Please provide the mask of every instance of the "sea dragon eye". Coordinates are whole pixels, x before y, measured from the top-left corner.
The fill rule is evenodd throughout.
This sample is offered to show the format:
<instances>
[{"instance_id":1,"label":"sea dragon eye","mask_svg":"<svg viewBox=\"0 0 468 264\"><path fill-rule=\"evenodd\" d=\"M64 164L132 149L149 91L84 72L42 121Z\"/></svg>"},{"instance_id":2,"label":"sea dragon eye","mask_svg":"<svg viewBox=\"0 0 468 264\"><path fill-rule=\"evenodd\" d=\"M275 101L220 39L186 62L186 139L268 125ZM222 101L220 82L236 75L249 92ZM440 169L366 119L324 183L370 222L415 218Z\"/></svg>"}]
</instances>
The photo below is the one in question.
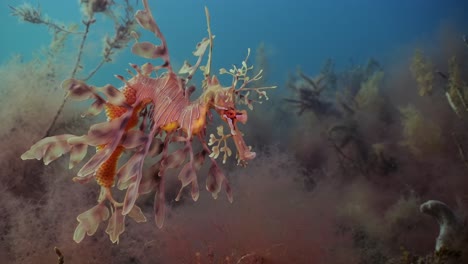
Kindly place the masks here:
<instances>
[{"instance_id":1,"label":"sea dragon eye","mask_svg":"<svg viewBox=\"0 0 468 264\"><path fill-rule=\"evenodd\" d=\"M233 109L228 109L230 110L225 110L224 114L227 118L234 119L235 119L237 114L235 110Z\"/></svg>"}]
</instances>

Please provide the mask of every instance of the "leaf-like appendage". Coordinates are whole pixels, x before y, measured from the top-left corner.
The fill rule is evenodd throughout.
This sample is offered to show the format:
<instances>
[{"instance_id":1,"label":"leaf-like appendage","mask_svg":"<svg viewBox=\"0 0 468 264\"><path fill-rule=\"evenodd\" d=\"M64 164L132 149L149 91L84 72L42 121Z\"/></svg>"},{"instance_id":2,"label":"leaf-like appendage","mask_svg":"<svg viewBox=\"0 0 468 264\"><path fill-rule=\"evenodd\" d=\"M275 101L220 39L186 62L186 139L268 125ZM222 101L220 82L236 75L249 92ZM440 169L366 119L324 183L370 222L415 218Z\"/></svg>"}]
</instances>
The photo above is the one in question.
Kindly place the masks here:
<instances>
[{"instance_id":1,"label":"leaf-like appendage","mask_svg":"<svg viewBox=\"0 0 468 264\"><path fill-rule=\"evenodd\" d=\"M183 189L193 181L197 181L197 177L194 169L192 163L188 162L190 163L186 163L179 173L178 178L181 181L182 185L176 198L174 199L177 201L179 201L182 194Z\"/></svg>"},{"instance_id":2,"label":"leaf-like appendage","mask_svg":"<svg viewBox=\"0 0 468 264\"><path fill-rule=\"evenodd\" d=\"M126 195L125 196L123 210L122 214L128 214L133 208L136 201L139 196L138 187L139 189L139 181L138 176L133 178L127 189Z\"/></svg>"},{"instance_id":3,"label":"leaf-like appendage","mask_svg":"<svg viewBox=\"0 0 468 264\"><path fill-rule=\"evenodd\" d=\"M119 90L113 86L109 84L108 84L101 88L100 89L101 93L102 92L106 95L107 99L108 102L113 105L120 106L125 106L126 104L126 98L124 94Z\"/></svg>"},{"instance_id":4,"label":"leaf-like appendage","mask_svg":"<svg viewBox=\"0 0 468 264\"><path fill-rule=\"evenodd\" d=\"M81 162L86 155L88 146L85 144L75 144L71 149L70 154L69 169L73 168L76 165Z\"/></svg>"},{"instance_id":5,"label":"leaf-like appendage","mask_svg":"<svg viewBox=\"0 0 468 264\"><path fill-rule=\"evenodd\" d=\"M165 164L164 167L166 169L176 168L180 166L185 162L186 156L188 150L187 148L183 148L175 151L169 155L167 157L163 162L165 162L162 164Z\"/></svg>"},{"instance_id":6,"label":"leaf-like appendage","mask_svg":"<svg viewBox=\"0 0 468 264\"><path fill-rule=\"evenodd\" d=\"M184 61L184 63L182 67L181 68L178 73L180 74L184 74L189 73L191 72L193 68L188 61Z\"/></svg>"},{"instance_id":7,"label":"leaf-like appendage","mask_svg":"<svg viewBox=\"0 0 468 264\"><path fill-rule=\"evenodd\" d=\"M153 18L152 17L151 13L146 10L140 10L136 12L135 17L135 18L140 25L144 28L156 34L158 34L158 29L156 24Z\"/></svg>"},{"instance_id":8,"label":"leaf-like appendage","mask_svg":"<svg viewBox=\"0 0 468 264\"><path fill-rule=\"evenodd\" d=\"M164 147L164 144L160 138L156 138L154 139L153 139L149 150L148 153L149 156L154 157L160 154L162 151Z\"/></svg>"},{"instance_id":9,"label":"leaf-like appendage","mask_svg":"<svg viewBox=\"0 0 468 264\"><path fill-rule=\"evenodd\" d=\"M129 213L128 216L132 218L132 219L138 223L144 222L148 221L147 220L142 211L141 208L135 205L134 205L132 209Z\"/></svg>"},{"instance_id":10,"label":"leaf-like appendage","mask_svg":"<svg viewBox=\"0 0 468 264\"><path fill-rule=\"evenodd\" d=\"M208 38L204 38L202 41L197 44L196 49L193 53L194 56L198 57L198 59L195 65L191 65L186 61L184 61L183 67L179 70L179 74L189 74L189 77L193 75L200 65L202 58L205 53L208 46L209 46L210 42Z\"/></svg>"},{"instance_id":11,"label":"leaf-like appendage","mask_svg":"<svg viewBox=\"0 0 468 264\"><path fill-rule=\"evenodd\" d=\"M196 48L196 49L193 53L193 55L198 57L203 56L207 48L210 44L210 42L209 38L205 38L207 37L203 38L201 42L197 43ZM214 39L214 36L213 37Z\"/></svg>"},{"instance_id":12,"label":"leaf-like appendage","mask_svg":"<svg viewBox=\"0 0 468 264\"><path fill-rule=\"evenodd\" d=\"M78 176L85 176L94 173L101 164L106 161L118 146L125 131L125 128L132 113L131 112L127 112L120 117L115 119L108 122L97 124L91 127L86 137L88 141L86 143L90 145L98 143L97 145L106 144L104 148L100 150L82 167L78 173Z\"/></svg>"},{"instance_id":13,"label":"leaf-like appendage","mask_svg":"<svg viewBox=\"0 0 468 264\"><path fill-rule=\"evenodd\" d=\"M111 217L109 220L108 225L105 232L108 234L112 243L118 243L119 241L119 237L125 230L125 222L124 224L125 219L125 215L122 214L122 209L120 208L116 208Z\"/></svg>"},{"instance_id":14,"label":"leaf-like appendage","mask_svg":"<svg viewBox=\"0 0 468 264\"><path fill-rule=\"evenodd\" d=\"M63 135L48 137L43 139L34 144L28 151L21 155L21 160L36 159L38 160L43 159L44 164L47 165L51 162L57 159L70 151L72 147L67 141L72 138L77 136L69 134L65 134Z\"/></svg>"},{"instance_id":15,"label":"leaf-like appendage","mask_svg":"<svg viewBox=\"0 0 468 264\"><path fill-rule=\"evenodd\" d=\"M64 81L63 81L61 85L61 86L64 90L68 91L68 96L72 99L79 101L90 99L94 97L95 97L95 92L93 87L89 86L83 81L78 80L74 79L68 79Z\"/></svg>"},{"instance_id":16,"label":"leaf-like appendage","mask_svg":"<svg viewBox=\"0 0 468 264\"><path fill-rule=\"evenodd\" d=\"M81 115L82 117L91 116L95 116L101 113L104 108L106 102L101 97L97 97L95 101L88 109L88 110Z\"/></svg>"},{"instance_id":17,"label":"leaf-like appendage","mask_svg":"<svg viewBox=\"0 0 468 264\"><path fill-rule=\"evenodd\" d=\"M144 174L140 183L138 191L140 195L149 193L155 189L157 182L155 178L159 174L160 166L160 162L155 163L150 169L150 171Z\"/></svg>"},{"instance_id":18,"label":"leaf-like appendage","mask_svg":"<svg viewBox=\"0 0 468 264\"><path fill-rule=\"evenodd\" d=\"M145 58L162 58L165 62L159 67L154 67L153 70L157 70L159 68L167 68L169 72L172 72L172 68L170 64L169 54L168 54L166 41L154 19L152 15L147 2L144 2L145 10L139 10L135 15L135 20L144 28L154 33L161 41L161 45L159 46L153 44L148 42L138 43L134 44L132 48L132 52L136 54Z\"/></svg>"},{"instance_id":19,"label":"leaf-like appendage","mask_svg":"<svg viewBox=\"0 0 468 264\"><path fill-rule=\"evenodd\" d=\"M132 52L135 54L144 58L151 59L156 59L162 57L166 54L166 49L162 46L155 45L149 42L137 42L139 43L135 43L132 47Z\"/></svg>"},{"instance_id":20,"label":"leaf-like appendage","mask_svg":"<svg viewBox=\"0 0 468 264\"><path fill-rule=\"evenodd\" d=\"M119 190L123 190L127 188L132 183L139 173L141 173L140 170L144 157L140 152L138 152L133 155L118 171L116 175L117 181L117 186Z\"/></svg>"},{"instance_id":21,"label":"leaf-like appendage","mask_svg":"<svg viewBox=\"0 0 468 264\"><path fill-rule=\"evenodd\" d=\"M206 151L202 151L198 153L197 153L194 158L194 167L196 171L200 170L200 169L203 164L205 160L205 157L207 153Z\"/></svg>"},{"instance_id":22,"label":"leaf-like appendage","mask_svg":"<svg viewBox=\"0 0 468 264\"><path fill-rule=\"evenodd\" d=\"M75 230L73 238L76 243L80 243L84 238L86 234L92 236L96 231L100 223L108 219L109 217L109 210L104 204L99 204L78 216L77 219L79 223Z\"/></svg>"},{"instance_id":23,"label":"leaf-like appendage","mask_svg":"<svg viewBox=\"0 0 468 264\"><path fill-rule=\"evenodd\" d=\"M96 146L103 145L115 140L115 136L119 133L117 132L124 130L122 122L128 120L125 118L119 118L121 117L105 122L95 124L91 126L86 137L86 139L89 145Z\"/></svg>"},{"instance_id":24,"label":"leaf-like appendage","mask_svg":"<svg viewBox=\"0 0 468 264\"><path fill-rule=\"evenodd\" d=\"M139 189L140 182L142 178L142 170L144 161L146 154L145 150L135 153L126 165L128 168L121 172L119 171L117 176L121 178L118 184L122 187L128 186L126 194L124 199L123 212L124 215L128 214L133 207L139 195L138 189ZM121 174L119 173L125 173L128 175Z\"/></svg>"},{"instance_id":25,"label":"leaf-like appendage","mask_svg":"<svg viewBox=\"0 0 468 264\"><path fill-rule=\"evenodd\" d=\"M132 130L123 135L125 136L124 137L121 143L121 144L124 148L129 149L135 148L142 145L146 143L148 139L148 136L143 133L142 131L138 130Z\"/></svg>"},{"instance_id":26,"label":"leaf-like appendage","mask_svg":"<svg viewBox=\"0 0 468 264\"><path fill-rule=\"evenodd\" d=\"M219 169L217 165L213 164L210 168L206 182L206 189L210 192L211 192L214 199L217 199L219 193L221 189L222 183L225 178L223 172Z\"/></svg>"},{"instance_id":27,"label":"leaf-like appendage","mask_svg":"<svg viewBox=\"0 0 468 264\"><path fill-rule=\"evenodd\" d=\"M83 184L89 183L93 178L94 180L94 174L89 174L89 175L81 177L73 177L73 181L78 183Z\"/></svg>"},{"instance_id":28,"label":"leaf-like appendage","mask_svg":"<svg viewBox=\"0 0 468 264\"><path fill-rule=\"evenodd\" d=\"M164 222L165 214L165 191L164 180L163 176L160 183L159 184L157 192L156 192L153 206L154 206L155 221L158 228L162 228Z\"/></svg>"},{"instance_id":29,"label":"leaf-like appendage","mask_svg":"<svg viewBox=\"0 0 468 264\"><path fill-rule=\"evenodd\" d=\"M199 181L196 180L192 181L191 196L193 200L193 201L197 201L199 197L199 189L198 182Z\"/></svg>"}]
</instances>

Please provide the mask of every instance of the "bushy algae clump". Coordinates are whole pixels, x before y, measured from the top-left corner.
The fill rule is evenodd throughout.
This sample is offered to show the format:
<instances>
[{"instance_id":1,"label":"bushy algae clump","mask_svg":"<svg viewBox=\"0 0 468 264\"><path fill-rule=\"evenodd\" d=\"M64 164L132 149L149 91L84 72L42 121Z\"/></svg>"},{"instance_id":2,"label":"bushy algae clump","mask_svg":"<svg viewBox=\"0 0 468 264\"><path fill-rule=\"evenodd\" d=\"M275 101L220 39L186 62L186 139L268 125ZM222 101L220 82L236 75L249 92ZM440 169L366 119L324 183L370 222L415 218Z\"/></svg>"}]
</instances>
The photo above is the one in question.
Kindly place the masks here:
<instances>
[{"instance_id":1,"label":"bushy algae clump","mask_svg":"<svg viewBox=\"0 0 468 264\"><path fill-rule=\"evenodd\" d=\"M459 60L456 56L452 56L448 61L448 72L443 72L436 69L430 59L430 58L424 56L424 54L420 49L416 50L412 60L411 69L412 74L416 81L419 89L419 93L421 96L432 95L435 87L437 87L436 78L438 76L445 82L445 86L442 86L448 103L454 113L461 117L464 113L468 111L468 88L462 79Z\"/></svg>"},{"instance_id":2,"label":"bushy algae clump","mask_svg":"<svg viewBox=\"0 0 468 264\"><path fill-rule=\"evenodd\" d=\"M10 6L11 14L20 20L29 23L47 26L49 30L53 32L53 39L47 51L47 59L49 67L55 67L56 62L54 60L63 49L67 40L72 34L80 37L80 42L69 77L74 78L78 75L83 75L82 80L88 80L96 74L101 68L106 63L112 62L116 53L126 47L132 38L131 34L136 26L136 22L133 16L134 10L130 0L123 0L123 4L117 4L116 2L108 0L80 0L79 3L82 9L83 18L82 22L84 26L83 32L79 30L79 26L75 24L65 25L51 18L42 12L40 6L36 7L26 3L16 7ZM91 28L97 21L96 14L103 13L114 21L114 34L105 36L103 42L103 48L100 60L92 70L87 71L83 61L85 47L91 33ZM52 120L45 134L47 137L54 130L60 115L61 115L68 98L64 97L62 102ZM123 16L117 15L123 11ZM51 75L53 75L53 68Z\"/></svg>"},{"instance_id":3,"label":"bushy algae clump","mask_svg":"<svg viewBox=\"0 0 468 264\"><path fill-rule=\"evenodd\" d=\"M198 43L193 53L197 58L196 64L191 66L187 61L177 74L173 70L166 41L149 8L148 1L143 1L145 9L136 12L135 19L141 27L153 33L161 42L160 46L148 42L136 42L131 49L133 53L147 59L162 59L163 63L157 66L147 63L142 66L131 64L136 73L129 79L116 75L124 84L122 88L118 89L109 84L103 87L96 87L88 84L84 81L72 78L64 81L61 87L67 91L68 98L79 101L90 99L94 101L85 115L96 115L105 110L108 121L91 126L87 134L82 136L67 134L43 138L22 155L22 159L42 159L46 165L64 154L70 153L70 169L79 163L86 157L88 146L96 147L97 152L81 168L74 180L84 184L95 178L101 188L97 205L78 216L78 225L73 236L76 242L83 241L85 234L93 235L101 222L108 220L107 232L112 242L119 242L119 235L125 231L125 216L129 216L137 222L145 222L146 218L136 203L140 195L155 191L154 213L157 226L162 228L165 212L165 179L167 170L182 167L177 178L181 181L180 190L176 200L180 199L184 188L191 185L191 198L197 201L199 194L199 187L196 173L208 158L211 162L205 187L216 198L223 187L226 192L229 200L232 201L232 192L227 179L214 158L224 151L224 160L233 153L225 141L231 137L236 147L238 164L244 166L257 155L244 141L242 132L238 129L239 123L247 123L247 111L236 109L236 104L243 103L252 106L247 96L251 91L260 98L266 96L265 90L273 87L247 88L250 83L258 81L261 77L261 69L255 76L249 76L253 67L247 65L248 54L241 67L235 67L229 70L220 69L220 74L230 74L233 80L230 86L224 87L212 73L211 67L213 38L210 27L210 19L207 8L208 37ZM218 128L219 139L212 134L207 144L205 138L207 122L212 118L211 110L215 111L228 126L228 134L224 134L223 129ZM190 102L190 94L195 90L189 82L199 67L204 75L203 90L199 98ZM150 173L143 175L144 160L148 157L152 157L160 155L160 159L151 166ZM127 190L123 202L117 202L114 196L115 187L120 190ZM127 162L118 168L118 164L125 151L131 153ZM182 143L183 147L169 154L169 147L173 143ZM202 148L198 153L192 145L194 138L199 138ZM206 50L208 57L206 65L200 66ZM214 145L211 150L208 145Z\"/></svg>"},{"instance_id":4,"label":"bushy algae clump","mask_svg":"<svg viewBox=\"0 0 468 264\"><path fill-rule=\"evenodd\" d=\"M441 128L437 124L425 119L419 111L412 105L400 109L403 119L403 133L404 139L402 143L409 148L410 151L416 156L420 157L424 154L436 154L441 148L443 144L441 138Z\"/></svg>"},{"instance_id":5,"label":"bushy algae clump","mask_svg":"<svg viewBox=\"0 0 468 264\"><path fill-rule=\"evenodd\" d=\"M413 75L417 82L418 86L419 95L423 96L432 94L433 90L435 75L434 73L435 71L431 62L428 58L425 57L422 51L418 49L413 56L411 65L410 69Z\"/></svg>"}]
</instances>

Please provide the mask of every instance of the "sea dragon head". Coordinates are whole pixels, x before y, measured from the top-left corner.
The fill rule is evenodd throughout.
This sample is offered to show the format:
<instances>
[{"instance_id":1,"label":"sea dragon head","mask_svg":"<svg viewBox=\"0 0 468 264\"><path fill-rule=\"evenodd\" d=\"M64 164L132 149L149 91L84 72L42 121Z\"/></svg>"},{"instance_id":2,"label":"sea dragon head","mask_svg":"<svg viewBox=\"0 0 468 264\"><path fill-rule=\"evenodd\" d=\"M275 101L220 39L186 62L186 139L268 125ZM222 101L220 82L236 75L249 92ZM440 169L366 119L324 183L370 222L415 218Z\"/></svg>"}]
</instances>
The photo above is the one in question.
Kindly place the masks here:
<instances>
[{"instance_id":1,"label":"sea dragon head","mask_svg":"<svg viewBox=\"0 0 468 264\"><path fill-rule=\"evenodd\" d=\"M256 153L251 151L249 146L247 146L243 138L243 134L239 129L238 122L245 124L248 119L247 110L239 110L236 108L236 104L238 96L237 90L233 87L222 87L215 75L207 80L207 87L204 93L209 99L209 104L210 108L215 110L219 115L222 120L226 122L230 130L230 134L226 135L218 131L218 135L224 138L232 137L233 140L237 149L238 164L245 165L249 160L255 159ZM213 141L214 138L209 141Z\"/></svg>"},{"instance_id":2,"label":"sea dragon head","mask_svg":"<svg viewBox=\"0 0 468 264\"><path fill-rule=\"evenodd\" d=\"M232 76L232 82L230 86L225 87L221 85L217 77L211 73L211 67L213 43L214 36L211 32L209 10L205 8L207 23L208 38L205 38L197 44L196 49L193 54L199 58L193 67L186 61L178 74L188 74L186 78L189 81L199 66L203 73L205 78L203 82L203 91L200 98L202 103L209 109L217 112L222 120L226 122L229 127L230 131L229 135L224 135L222 126L218 127L218 136L222 137L218 139L211 133L210 138L208 145L214 145L210 156L215 158L219 156L220 152L224 152L223 163L232 153L226 143L227 138L232 137L237 149L238 165L244 165L250 160L255 159L256 153L251 151L251 148L245 144L242 133L238 127L238 122L245 124L248 118L247 111L238 109L237 104L245 104L252 110L254 100L248 98L251 92L257 95L257 99L268 98L265 90L275 88L277 86L265 87L249 87L254 83L258 82L262 77L262 69L251 76L251 72L254 67L246 65L251 52L249 48L246 58L242 61L241 68L234 65L232 69L227 70L222 67L219 71L220 75L226 74ZM200 66L202 58L206 51L208 51L208 57L206 65ZM224 145L220 145L223 141Z\"/></svg>"}]
</instances>

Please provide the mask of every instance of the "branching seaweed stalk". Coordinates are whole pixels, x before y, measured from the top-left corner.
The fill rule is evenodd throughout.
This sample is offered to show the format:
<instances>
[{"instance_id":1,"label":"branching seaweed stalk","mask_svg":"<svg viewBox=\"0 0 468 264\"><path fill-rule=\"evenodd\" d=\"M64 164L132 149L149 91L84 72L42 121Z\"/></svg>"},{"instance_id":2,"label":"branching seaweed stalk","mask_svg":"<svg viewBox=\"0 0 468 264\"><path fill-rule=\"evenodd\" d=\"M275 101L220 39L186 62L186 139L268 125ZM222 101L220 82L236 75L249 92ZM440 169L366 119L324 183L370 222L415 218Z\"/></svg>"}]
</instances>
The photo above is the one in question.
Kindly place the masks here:
<instances>
[{"instance_id":1,"label":"branching seaweed stalk","mask_svg":"<svg viewBox=\"0 0 468 264\"><path fill-rule=\"evenodd\" d=\"M115 34L111 39L106 35L105 40L104 48L101 61L98 64L83 80L86 81L90 79L105 63L112 61L112 55L116 52L114 51L120 49L125 48L131 39L132 33L136 25L136 21L134 20L133 15L134 9L127 0L125 0L126 4L125 11L125 16L120 24L117 20L115 26Z\"/></svg>"},{"instance_id":2,"label":"branching seaweed stalk","mask_svg":"<svg viewBox=\"0 0 468 264\"><path fill-rule=\"evenodd\" d=\"M91 25L92 24L96 22L96 20L91 17L87 21L83 21L83 23L85 26L85 31L81 41L79 49L77 58L75 64L74 68L71 74L71 78L74 78L78 69L80 68L80 64L83 51L86 40L89 33L89 29Z\"/></svg>"},{"instance_id":3,"label":"branching seaweed stalk","mask_svg":"<svg viewBox=\"0 0 468 264\"><path fill-rule=\"evenodd\" d=\"M60 264L64 264L64 257L60 250L56 247L54 247L54 250L56 254L58 257L58 262L56 263Z\"/></svg>"},{"instance_id":4,"label":"branching seaweed stalk","mask_svg":"<svg viewBox=\"0 0 468 264\"><path fill-rule=\"evenodd\" d=\"M35 8L28 4L24 4L18 7L8 6L12 10L11 15L18 17L20 20L34 24L43 24L52 29L56 32L62 32L74 34L79 34L82 32L76 32L67 30L64 25L59 25L58 23L51 20L43 17L41 11L40 6Z\"/></svg>"},{"instance_id":5,"label":"branching seaweed stalk","mask_svg":"<svg viewBox=\"0 0 468 264\"><path fill-rule=\"evenodd\" d=\"M89 18L89 20L83 22L85 26L85 31L82 38L75 66L71 74L71 77L74 78L78 69L79 68L84 46L89 32L90 25L94 23L96 20L92 18ZM49 136L57 121L59 116L60 116L67 101L67 96L64 96L64 97L60 106L55 115L53 120L49 126L44 137L48 137Z\"/></svg>"},{"instance_id":6,"label":"branching seaweed stalk","mask_svg":"<svg viewBox=\"0 0 468 264\"><path fill-rule=\"evenodd\" d=\"M121 24L109 8L111 6L111 2L105 0L101 0L101 2L97 1L92 2L84 1L80 2L87 7L86 12L88 19L83 21L85 28L74 67L71 73L71 78L75 78L78 70L82 68L81 61L84 49L90 29L91 25L95 23L94 13L101 12L107 12L112 17L116 18L115 27L115 34L112 38L106 37L103 52L102 59L98 64L83 80L86 81L90 79L105 63L112 61L112 56L116 50L126 47L131 38L131 33L136 25L136 22L133 17L133 8L129 2L129 0L125 0L125 15ZM46 132L45 137L49 136L64 108L68 98L65 96Z\"/></svg>"}]
</instances>

